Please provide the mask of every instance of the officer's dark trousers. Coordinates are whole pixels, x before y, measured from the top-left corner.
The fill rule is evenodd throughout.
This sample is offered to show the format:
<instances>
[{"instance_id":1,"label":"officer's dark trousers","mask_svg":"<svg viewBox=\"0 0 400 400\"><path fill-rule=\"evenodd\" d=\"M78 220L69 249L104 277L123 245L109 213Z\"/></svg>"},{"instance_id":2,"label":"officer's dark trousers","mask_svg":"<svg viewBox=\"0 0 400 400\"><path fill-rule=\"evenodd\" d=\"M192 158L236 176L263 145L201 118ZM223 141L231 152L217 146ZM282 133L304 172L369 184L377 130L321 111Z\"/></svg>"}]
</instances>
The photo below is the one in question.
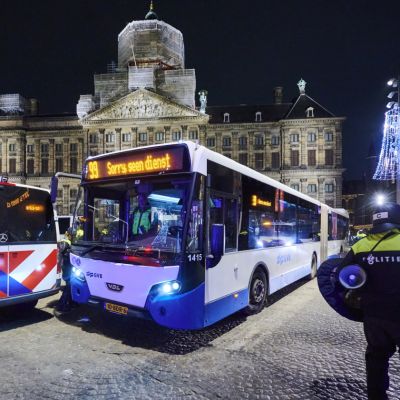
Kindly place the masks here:
<instances>
[{"instance_id":1,"label":"officer's dark trousers","mask_svg":"<svg viewBox=\"0 0 400 400\"><path fill-rule=\"evenodd\" d=\"M374 318L366 317L364 321L364 330L368 345L366 352L367 387L369 400L385 400L388 398L386 392L389 387L389 376L388 371L390 358L396 351L396 347L400 347L400 322L393 322Z\"/></svg>"}]
</instances>

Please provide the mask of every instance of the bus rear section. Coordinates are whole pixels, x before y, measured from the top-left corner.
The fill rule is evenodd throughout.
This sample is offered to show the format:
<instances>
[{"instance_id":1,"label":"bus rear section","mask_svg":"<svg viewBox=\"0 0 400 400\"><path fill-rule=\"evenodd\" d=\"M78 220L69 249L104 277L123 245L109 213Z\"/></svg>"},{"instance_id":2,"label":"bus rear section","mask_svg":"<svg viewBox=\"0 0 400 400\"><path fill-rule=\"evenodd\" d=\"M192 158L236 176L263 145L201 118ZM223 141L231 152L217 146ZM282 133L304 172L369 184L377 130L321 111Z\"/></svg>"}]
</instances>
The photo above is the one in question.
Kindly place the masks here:
<instances>
[{"instance_id":1,"label":"bus rear section","mask_svg":"<svg viewBox=\"0 0 400 400\"><path fill-rule=\"evenodd\" d=\"M53 295L59 291L61 280L61 275L57 265L57 233L50 196L47 190L4 182L0 182L0 307L24 303L28 306L34 306L38 299Z\"/></svg>"}]
</instances>

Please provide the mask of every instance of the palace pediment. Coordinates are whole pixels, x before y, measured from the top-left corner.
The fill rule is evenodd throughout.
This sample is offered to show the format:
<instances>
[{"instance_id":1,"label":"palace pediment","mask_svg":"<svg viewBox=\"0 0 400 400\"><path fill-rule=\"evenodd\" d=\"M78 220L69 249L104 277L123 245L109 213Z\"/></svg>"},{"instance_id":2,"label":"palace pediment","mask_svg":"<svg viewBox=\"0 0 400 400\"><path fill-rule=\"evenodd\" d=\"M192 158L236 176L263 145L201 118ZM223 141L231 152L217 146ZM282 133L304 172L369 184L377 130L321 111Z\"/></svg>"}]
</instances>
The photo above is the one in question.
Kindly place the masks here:
<instances>
[{"instance_id":1,"label":"palace pediment","mask_svg":"<svg viewBox=\"0 0 400 400\"><path fill-rule=\"evenodd\" d=\"M198 117L204 119L205 115L195 110L175 102L160 95L145 89L140 89L125 96L106 106L87 115L81 120L84 125L93 122L104 121L127 120L146 120L180 118L189 118Z\"/></svg>"}]
</instances>

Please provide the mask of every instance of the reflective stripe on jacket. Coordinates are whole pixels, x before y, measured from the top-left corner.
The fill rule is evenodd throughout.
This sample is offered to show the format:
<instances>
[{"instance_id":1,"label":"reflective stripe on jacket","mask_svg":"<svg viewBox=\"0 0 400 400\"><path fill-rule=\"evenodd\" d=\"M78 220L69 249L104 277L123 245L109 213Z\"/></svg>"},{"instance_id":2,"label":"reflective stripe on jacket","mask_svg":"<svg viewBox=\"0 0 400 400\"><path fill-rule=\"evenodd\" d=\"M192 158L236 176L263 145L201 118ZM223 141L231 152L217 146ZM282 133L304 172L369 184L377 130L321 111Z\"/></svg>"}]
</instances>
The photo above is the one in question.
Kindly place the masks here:
<instances>
[{"instance_id":1,"label":"reflective stripe on jacket","mask_svg":"<svg viewBox=\"0 0 400 400\"><path fill-rule=\"evenodd\" d=\"M151 209L149 208L141 212L138 208L134 211L134 215L132 229L132 233L135 235L142 233L144 233L139 231L139 227L143 227L146 233L150 228L151 226Z\"/></svg>"}]
</instances>

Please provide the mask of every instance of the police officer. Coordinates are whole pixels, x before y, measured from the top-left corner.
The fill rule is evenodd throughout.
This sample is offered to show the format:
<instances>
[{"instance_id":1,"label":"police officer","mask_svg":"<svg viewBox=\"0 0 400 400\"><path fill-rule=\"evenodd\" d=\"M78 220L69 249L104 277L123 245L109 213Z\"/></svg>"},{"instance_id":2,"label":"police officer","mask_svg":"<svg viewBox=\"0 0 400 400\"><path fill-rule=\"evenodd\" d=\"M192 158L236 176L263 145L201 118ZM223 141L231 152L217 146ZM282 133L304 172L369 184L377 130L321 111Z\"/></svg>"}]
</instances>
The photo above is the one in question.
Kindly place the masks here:
<instances>
[{"instance_id":1,"label":"police officer","mask_svg":"<svg viewBox=\"0 0 400 400\"><path fill-rule=\"evenodd\" d=\"M396 352L396 348L400 347L400 204L388 203L374 210L373 217L373 227L367 236L354 244L339 268L352 264L358 264L364 268L367 274L367 280L365 284L359 291L361 299L360 305L363 313L364 330L367 342L366 355L367 388L369 400L383 400L388 399L386 392L389 386L389 379L388 370L390 357Z\"/></svg>"},{"instance_id":2,"label":"police officer","mask_svg":"<svg viewBox=\"0 0 400 400\"><path fill-rule=\"evenodd\" d=\"M144 192L138 192L138 206L134 209L132 217L132 229L131 233L135 236L139 235L143 235L157 231L158 219L157 214L154 215L154 219L152 222L151 215L151 208L148 202L148 194Z\"/></svg>"},{"instance_id":3,"label":"police officer","mask_svg":"<svg viewBox=\"0 0 400 400\"><path fill-rule=\"evenodd\" d=\"M71 287L70 282L70 278L72 270L72 266L70 262L70 252L72 235L71 234L71 229L69 229L65 232L64 239L60 241L59 246L59 250L60 260L62 268L62 277L66 284L64 290L58 303L56 309L59 312L68 312L71 310L72 302Z\"/></svg>"}]
</instances>

